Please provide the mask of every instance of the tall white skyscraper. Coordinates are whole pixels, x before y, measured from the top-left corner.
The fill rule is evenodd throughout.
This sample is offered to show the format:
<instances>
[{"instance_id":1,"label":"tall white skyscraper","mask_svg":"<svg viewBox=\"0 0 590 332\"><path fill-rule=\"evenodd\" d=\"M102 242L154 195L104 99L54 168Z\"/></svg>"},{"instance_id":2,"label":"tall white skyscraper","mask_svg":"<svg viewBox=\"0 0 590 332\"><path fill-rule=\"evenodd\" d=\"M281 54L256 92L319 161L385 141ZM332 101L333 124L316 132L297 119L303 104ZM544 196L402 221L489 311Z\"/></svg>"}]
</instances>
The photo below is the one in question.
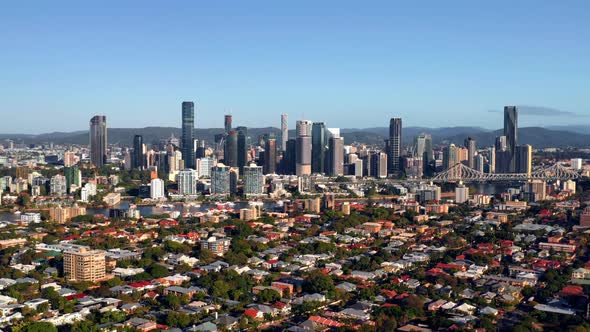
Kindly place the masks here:
<instances>
[{"instance_id":1,"label":"tall white skyscraper","mask_svg":"<svg viewBox=\"0 0 590 332\"><path fill-rule=\"evenodd\" d=\"M151 180L150 185L150 195L151 199L159 199L164 198L164 182L162 179L156 178Z\"/></svg>"}]
</instances>

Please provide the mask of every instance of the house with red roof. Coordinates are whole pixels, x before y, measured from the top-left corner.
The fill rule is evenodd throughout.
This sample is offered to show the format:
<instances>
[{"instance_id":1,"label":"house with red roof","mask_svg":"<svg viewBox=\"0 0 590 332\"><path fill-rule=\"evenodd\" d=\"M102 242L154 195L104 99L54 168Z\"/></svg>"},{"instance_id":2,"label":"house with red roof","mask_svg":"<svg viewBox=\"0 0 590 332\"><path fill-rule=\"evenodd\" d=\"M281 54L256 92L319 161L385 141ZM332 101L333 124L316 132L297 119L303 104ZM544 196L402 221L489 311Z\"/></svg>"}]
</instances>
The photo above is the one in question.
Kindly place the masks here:
<instances>
[{"instance_id":1,"label":"house with red roof","mask_svg":"<svg viewBox=\"0 0 590 332\"><path fill-rule=\"evenodd\" d=\"M309 320L320 325L333 328L339 328L345 325L335 320L334 320L321 317L322 316L311 316L307 319Z\"/></svg>"},{"instance_id":2,"label":"house with red roof","mask_svg":"<svg viewBox=\"0 0 590 332\"><path fill-rule=\"evenodd\" d=\"M262 319L263 319L263 314L262 312L252 308L248 308L243 314L245 316L249 318L257 320Z\"/></svg>"}]
</instances>

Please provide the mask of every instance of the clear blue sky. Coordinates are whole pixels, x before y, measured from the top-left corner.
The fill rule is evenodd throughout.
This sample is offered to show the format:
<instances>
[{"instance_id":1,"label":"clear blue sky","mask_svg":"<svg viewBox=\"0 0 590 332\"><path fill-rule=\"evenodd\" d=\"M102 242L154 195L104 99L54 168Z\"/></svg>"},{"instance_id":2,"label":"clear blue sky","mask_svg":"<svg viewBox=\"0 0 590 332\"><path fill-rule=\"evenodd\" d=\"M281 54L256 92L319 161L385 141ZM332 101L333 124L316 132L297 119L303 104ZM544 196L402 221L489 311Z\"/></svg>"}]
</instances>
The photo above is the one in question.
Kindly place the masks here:
<instances>
[{"instance_id":1,"label":"clear blue sky","mask_svg":"<svg viewBox=\"0 0 590 332\"><path fill-rule=\"evenodd\" d=\"M223 113L231 109L236 125L256 126L279 125L281 112L289 113L291 128L297 119L306 118L342 128L388 126L388 118L402 116L405 125L438 126L470 125L497 128L502 127L502 114L494 112L509 104L551 107L563 113L535 112L521 115L521 125L590 123L590 1L404 1L162 1L72 1L4 2L0 7L0 133L32 133L86 129L91 115L106 114L111 127L179 126L182 100L195 100L197 110L197 127L223 127Z\"/></svg>"}]
</instances>

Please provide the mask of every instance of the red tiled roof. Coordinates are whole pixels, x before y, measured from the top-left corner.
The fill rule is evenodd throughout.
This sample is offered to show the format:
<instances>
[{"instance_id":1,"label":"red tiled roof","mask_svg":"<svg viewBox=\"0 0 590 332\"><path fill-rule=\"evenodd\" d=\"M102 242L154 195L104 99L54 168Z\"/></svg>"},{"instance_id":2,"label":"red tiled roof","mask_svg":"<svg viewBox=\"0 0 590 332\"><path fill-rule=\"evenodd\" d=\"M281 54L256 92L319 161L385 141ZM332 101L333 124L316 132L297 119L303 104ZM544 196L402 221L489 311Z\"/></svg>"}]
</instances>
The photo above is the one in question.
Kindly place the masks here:
<instances>
[{"instance_id":1,"label":"red tiled roof","mask_svg":"<svg viewBox=\"0 0 590 332\"><path fill-rule=\"evenodd\" d=\"M74 294L66 296L64 298L69 301L69 300L85 298L88 295L81 293L77 294Z\"/></svg>"},{"instance_id":2,"label":"red tiled roof","mask_svg":"<svg viewBox=\"0 0 590 332\"><path fill-rule=\"evenodd\" d=\"M256 316L257 318L258 312L258 311L254 309L250 308L251 309L247 309L243 314L244 315L255 318Z\"/></svg>"},{"instance_id":3,"label":"red tiled roof","mask_svg":"<svg viewBox=\"0 0 590 332\"><path fill-rule=\"evenodd\" d=\"M317 323L321 325L332 327L341 327L344 325L343 324L337 321L329 319L324 318L320 316L310 316L308 319L313 322Z\"/></svg>"}]
</instances>

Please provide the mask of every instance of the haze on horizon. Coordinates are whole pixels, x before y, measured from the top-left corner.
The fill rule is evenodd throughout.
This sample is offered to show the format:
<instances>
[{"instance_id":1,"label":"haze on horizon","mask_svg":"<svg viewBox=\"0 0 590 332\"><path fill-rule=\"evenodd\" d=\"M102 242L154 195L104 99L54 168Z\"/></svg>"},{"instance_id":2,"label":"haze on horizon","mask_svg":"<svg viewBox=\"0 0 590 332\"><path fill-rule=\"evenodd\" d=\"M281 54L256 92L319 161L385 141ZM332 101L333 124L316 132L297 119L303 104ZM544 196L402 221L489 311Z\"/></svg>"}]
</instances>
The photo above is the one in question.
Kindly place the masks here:
<instances>
[{"instance_id":1,"label":"haze on horizon","mask_svg":"<svg viewBox=\"0 0 590 332\"><path fill-rule=\"evenodd\" d=\"M377 0L369 6L347 1L300 1L296 3L261 1L226 4L195 1L178 1L173 4L154 1L83 3L72 1L36 3L34 7L18 2L4 4L0 17L0 111L5 121L0 121L0 133L33 133L85 130L92 115L105 114L110 128L133 128L151 126L180 127L180 105L183 100L194 100L196 105L196 127L201 128L222 128L224 112L233 114L234 124L252 127L279 126L280 113L288 113L291 129L297 119L305 118L325 122L332 127L351 128L385 127L390 117L402 117L406 126L442 127L473 126L495 129L502 127L501 109L505 105L521 105L520 127L577 124L590 124L587 90L590 52L590 3L581 0L568 2L531 1L482 3L462 0L446 2L398 3Z\"/></svg>"}]
</instances>

